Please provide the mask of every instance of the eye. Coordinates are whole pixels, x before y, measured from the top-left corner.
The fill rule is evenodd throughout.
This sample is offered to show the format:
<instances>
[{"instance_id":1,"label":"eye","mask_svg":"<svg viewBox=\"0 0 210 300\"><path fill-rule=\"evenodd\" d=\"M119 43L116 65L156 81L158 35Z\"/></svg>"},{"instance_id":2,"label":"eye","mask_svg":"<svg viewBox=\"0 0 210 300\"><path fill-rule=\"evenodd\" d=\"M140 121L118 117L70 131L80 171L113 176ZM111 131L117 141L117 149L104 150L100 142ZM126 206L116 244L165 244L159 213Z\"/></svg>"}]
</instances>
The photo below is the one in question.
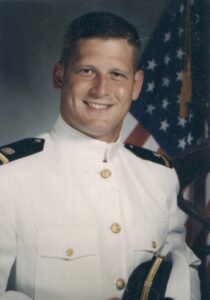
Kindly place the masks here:
<instances>
[{"instance_id":1,"label":"eye","mask_svg":"<svg viewBox=\"0 0 210 300\"><path fill-rule=\"evenodd\" d=\"M123 72L117 71L112 71L111 74L114 79L119 79L126 78L126 76Z\"/></svg>"},{"instance_id":2,"label":"eye","mask_svg":"<svg viewBox=\"0 0 210 300\"><path fill-rule=\"evenodd\" d=\"M82 68L80 68L78 72L80 74L83 76L88 77L93 77L94 75L94 70L92 68L84 67Z\"/></svg>"}]
</instances>

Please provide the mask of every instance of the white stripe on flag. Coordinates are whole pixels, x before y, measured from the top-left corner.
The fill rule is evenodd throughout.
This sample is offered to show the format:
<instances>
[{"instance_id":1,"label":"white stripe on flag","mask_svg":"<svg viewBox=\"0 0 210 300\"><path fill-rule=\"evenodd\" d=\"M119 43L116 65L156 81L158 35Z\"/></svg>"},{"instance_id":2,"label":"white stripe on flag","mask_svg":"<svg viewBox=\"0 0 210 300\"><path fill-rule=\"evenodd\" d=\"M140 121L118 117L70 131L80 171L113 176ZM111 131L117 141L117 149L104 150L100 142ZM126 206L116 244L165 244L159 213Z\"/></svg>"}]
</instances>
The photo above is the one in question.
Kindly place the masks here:
<instances>
[{"instance_id":1,"label":"white stripe on flag","mask_svg":"<svg viewBox=\"0 0 210 300\"><path fill-rule=\"evenodd\" d=\"M154 136L150 135L144 144L143 147L149 149L153 151L158 151L160 149L159 145L153 137Z\"/></svg>"},{"instance_id":2,"label":"white stripe on flag","mask_svg":"<svg viewBox=\"0 0 210 300\"><path fill-rule=\"evenodd\" d=\"M123 124L121 133L122 141L125 141L127 138L131 133L134 129L138 123L138 121L133 117L131 113L128 113L125 118Z\"/></svg>"},{"instance_id":3,"label":"white stripe on flag","mask_svg":"<svg viewBox=\"0 0 210 300\"><path fill-rule=\"evenodd\" d=\"M137 120L136 120L129 112L124 120L124 121L121 134L123 142L124 141L126 141L126 139L128 143L130 139L130 142L136 145L138 145L151 150L154 151L155 151L159 150L159 146L158 144L151 134L139 124ZM130 138L133 132L136 131L136 133L138 136L137 138L136 136L131 138Z\"/></svg>"}]
</instances>

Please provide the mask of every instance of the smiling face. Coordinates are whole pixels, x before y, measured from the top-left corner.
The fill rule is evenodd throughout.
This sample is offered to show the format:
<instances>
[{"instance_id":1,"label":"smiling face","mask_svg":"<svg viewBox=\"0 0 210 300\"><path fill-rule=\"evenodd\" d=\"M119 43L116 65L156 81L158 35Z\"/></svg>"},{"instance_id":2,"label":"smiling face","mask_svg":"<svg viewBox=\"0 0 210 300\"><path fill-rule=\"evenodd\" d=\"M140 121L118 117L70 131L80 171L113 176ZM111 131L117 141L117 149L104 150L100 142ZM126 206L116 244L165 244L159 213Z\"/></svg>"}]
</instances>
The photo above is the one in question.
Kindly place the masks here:
<instances>
[{"instance_id":1,"label":"smiling face","mask_svg":"<svg viewBox=\"0 0 210 300\"><path fill-rule=\"evenodd\" d=\"M54 70L54 86L61 88L61 114L66 123L83 133L91 137L110 143L116 141L122 126L123 120L130 107L131 101L138 98L143 79L143 75L141 71L134 72L133 65L133 56L132 47L123 39L107 39L92 38L88 39L83 39L79 41L67 68L65 71L63 65L57 64Z\"/></svg>"}]
</instances>

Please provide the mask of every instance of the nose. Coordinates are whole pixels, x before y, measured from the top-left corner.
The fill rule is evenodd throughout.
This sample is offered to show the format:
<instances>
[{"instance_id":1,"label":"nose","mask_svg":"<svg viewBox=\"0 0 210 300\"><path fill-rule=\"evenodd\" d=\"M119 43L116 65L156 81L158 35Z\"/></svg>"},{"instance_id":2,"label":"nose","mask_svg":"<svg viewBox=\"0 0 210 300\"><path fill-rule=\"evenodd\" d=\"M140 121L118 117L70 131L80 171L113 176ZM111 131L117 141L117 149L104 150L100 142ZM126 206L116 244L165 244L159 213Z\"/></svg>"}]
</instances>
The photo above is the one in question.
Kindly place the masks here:
<instances>
[{"instance_id":1,"label":"nose","mask_svg":"<svg viewBox=\"0 0 210 300\"><path fill-rule=\"evenodd\" d=\"M91 96L96 98L100 98L106 96L108 96L110 94L111 86L110 81L108 77L104 75L97 75L92 83L92 86L90 90Z\"/></svg>"}]
</instances>

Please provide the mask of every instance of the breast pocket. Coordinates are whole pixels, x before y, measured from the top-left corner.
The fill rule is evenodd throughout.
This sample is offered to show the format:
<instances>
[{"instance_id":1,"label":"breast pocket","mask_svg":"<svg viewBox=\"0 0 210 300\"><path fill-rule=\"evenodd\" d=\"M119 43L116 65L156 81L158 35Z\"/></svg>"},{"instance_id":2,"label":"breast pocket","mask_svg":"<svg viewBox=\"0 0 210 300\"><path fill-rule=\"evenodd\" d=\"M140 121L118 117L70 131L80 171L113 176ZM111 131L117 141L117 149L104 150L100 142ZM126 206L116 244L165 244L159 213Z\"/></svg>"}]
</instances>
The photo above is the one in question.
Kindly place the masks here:
<instances>
[{"instance_id":1,"label":"breast pocket","mask_svg":"<svg viewBox=\"0 0 210 300\"><path fill-rule=\"evenodd\" d=\"M41 229L38 231L37 244L36 281L35 296L35 300L50 300L85 299L88 291L92 299L99 299L100 297L97 291L100 291L100 268L98 250L98 246L97 231L93 229L79 229L65 230Z\"/></svg>"},{"instance_id":2,"label":"breast pocket","mask_svg":"<svg viewBox=\"0 0 210 300\"><path fill-rule=\"evenodd\" d=\"M162 222L160 223L155 223L149 224L145 223L141 226L136 226L134 230L134 266L135 268L138 264L151 259L154 254L161 254L161 250L166 240L168 233L168 222Z\"/></svg>"}]
</instances>

